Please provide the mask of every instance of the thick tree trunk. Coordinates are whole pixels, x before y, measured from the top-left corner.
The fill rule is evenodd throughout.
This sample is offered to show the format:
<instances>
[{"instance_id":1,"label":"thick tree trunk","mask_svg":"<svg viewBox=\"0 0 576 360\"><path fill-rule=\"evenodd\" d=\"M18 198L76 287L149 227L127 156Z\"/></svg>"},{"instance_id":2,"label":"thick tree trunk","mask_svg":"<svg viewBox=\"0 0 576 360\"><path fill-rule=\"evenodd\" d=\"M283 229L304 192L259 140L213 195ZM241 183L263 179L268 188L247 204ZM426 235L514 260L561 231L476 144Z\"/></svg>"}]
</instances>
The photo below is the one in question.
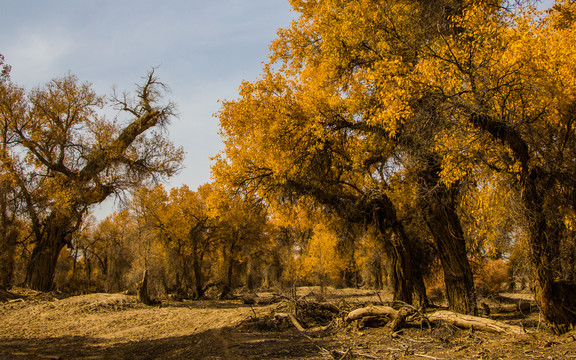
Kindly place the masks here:
<instances>
[{"instance_id":1,"label":"thick tree trunk","mask_svg":"<svg viewBox=\"0 0 576 360\"><path fill-rule=\"evenodd\" d=\"M200 228L197 226L192 228L189 234L189 238L192 244L192 266L194 285L194 298L197 299L203 298L205 293L205 289L203 269L203 263L204 253L205 247L201 243L202 239L202 235L197 231Z\"/></svg>"},{"instance_id":2,"label":"thick tree trunk","mask_svg":"<svg viewBox=\"0 0 576 360\"><path fill-rule=\"evenodd\" d=\"M413 281L414 281L413 286L413 291L415 298L415 303L417 303L421 309L427 308L430 304L429 300L426 293L426 288L422 272L418 272L414 274Z\"/></svg>"},{"instance_id":3,"label":"thick tree trunk","mask_svg":"<svg viewBox=\"0 0 576 360\"><path fill-rule=\"evenodd\" d=\"M543 275L543 269L535 269L537 279L534 285L534 291L535 299L542 313L546 319L552 326L552 330L557 334L562 334L568 331L576 325L576 307L574 294L576 294L576 283L561 281L556 281L546 278L542 278L538 279L538 277Z\"/></svg>"},{"instance_id":4,"label":"thick tree trunk","mask_svg":"<svg viewBox=\"0 0 576 360\"><path fill-rule=\"evenodd\" d=\"M138 284L137 289L137 294L138 300L142 303L146 305L152 306L153 305L157 305L159 302L150 298L148 290L148 272L146 269L143 274L143 278L141 282Z\"/></svg>"},{"instance_id":5,"label":"thick tree trunk","mask_svg":"<svg viewBox=\"0 0 576 360\"><path fill-rule=\"evenodd\" d=\"M557 173L544 170L542 166L535 166L530 162L535 156L531 151L530 147L517 130L508 123L490 117L486 115L475 114L469 119L473 125L487 132L497 139L505 143L512 152L516 161L520 164L521 188L523 206L528 226L529 247L532 266L534 295L542 314L550 322L557 333L563 333L576 324L576 284L559 281L554 277L559 270L559 254L561 243L563 226L561 222L564 216L560 213L560 205L567 200L555 198L562 195L555 194L553 189L557 185L558 177L564 170ZM549 168L556 164L545 164Z\"/></svg>"},{"instance_id":6,"label":"thick tree trunk","mask_svg":"<svg viewBox=\"0 0 576 360\"><path fill-rule=\"evenodd\" d=\"M220 298L223 299L227 298L231 293L232 291L232 286L234 261L230 257L227 267L226 274L226 278L225 282Z\"/></svg>"},{"instance_id":7,"label":"thick tree trunk","mask_svg":"<svg viewBox=\"0 0 576 360\"><path fill-rule=\"evenodd\" d=\"M413 252L414 242L406 233L403 225L397 218L395 208L393 204L386 194L379 194L378 200L372 203L375 219L384 242L384 247L387 256L391 264L390 279L393 287L394 297L394 301L400 301L408 304L412 304L414 299L414 290L420 291L416 294L419 301L426 298L422 274L417 266L414 266ZM389 228L392 232L392 236L386 237ZM415 288L414 284L422 285Z\"/></svg>"},{"instance_id":8,"label":"thick tree trunk","mask_svg":"<svg viewBox=\"0 0 576 360\"><path fill-rule=\"evenodd\" d=\"M465 242L463 235L463 231L453 204L445 204L439 203L428 211L427 223L435 241L443 271L447 297L450 309L460 313L477 315L477 310L476 297L472 272L470 266L467 256Z\"/></svg>"},{"instance_id":9,"label":"thick tree trunk","mask_svg":"<svg viewBox=\"0 0 576 360\"><path fill-rule=\"evenodd\" d=\"M406 239L402 239L403 230L393 235L394 239L388 240L384 244L388 259L391 263L391 270L389 275L393 290L393 301L400 301L411 305L413 301L413 279L411 259L405 243Z\"/></svg>"},{"instance_id":10,"label":"thick tree trunk","mask_svg":"<svg viewBox=\"0 0 576 360\"><path fill-rule=\"evenodd\" d=\"M66 238L69 234L69 228L65 222L55 220L55 216L50 216L46 221L42 230L40 239L37 239L36 245L33 250L27 269L25 284L32 289L42 291L47 291L51 290L53 283L57 261L61 250L67 243Z\"/></svg>"},{"instance_id":11,"label":"thick tree trunk","mask_svg":"<svg viewBox=\"0 0 576 360\"><path fill-rule=\"evenodd\" d=\"M15 265L15 252L17 243L18 233L16 229L11 228L11 226L2 226L1 230L0 247L0 288L8 288L12 283Z\"/></svg>"},{"instance_id":12,"label":"thick tree trunk","mask_svg":"<svg viewBox=\"0 0 576 360\"><path fill-rule=\"evenodd\" d=\"M204 295L204 282L202 268L202 264L201 259L197 252L196 245L193 251L193 267L194 275L195 297L197 299L201 299Z\"/></svg>"},{"instance_id":13,"label":"thick tree trunk","mask_svg":"<svg viewBox=\"0 0 576 360\"><path fill-rule=\"evenodd\" d=\"M85 252L84 251L85 260L84 258L85 264L85 271L86 279L89 287L91 285L92 275L92 264L91 260L88 259Z\"/></svg>"},{"instance_id":14,"label":"thick tree trunk","mask_svg":"<svg viewBox=\"0 0 576 360\"><path fill-rule=\"evenodd\" d=\"M194 271L194 260L189 257L182 255L181 251L178 252L179 263L179 267L182 272L181 276L176 280L176 284L178 288L179 293L186 298L188 297L188 290L193 287L193 284L195 284Z\"/></svg>"},{"instance_id":15,"label":"thick tree trunk","mask_svg":"<svg viewBox=\"0 0 576 360\"><path fill-rule=\"evenodd\" d=\"M455 208L455 193L440 182L439 172L441 168L437 158L431 154L427 170L421 174L426 186L421 190L424 195L422 204L425 218L429 229L434 239L438 254L443 270L447 297L450 309L459 313L477 315L477 309L476 296L472 271L467 257L466 244L461 224Z\"/></svg>"},{"instance_id":16,"label":"thick tree trunk","mask_svg":"<svg viewBox=\"0 0 576 360\"><path fill-rule=\"evenodd\" d=\"M7 189L5 185L1 187L3 193L0 196L0 287L5 289L12 285L15 263L15 253L18 237L18 231L15 225L13 217L8 215L8 200L6 194Z\"/></svg>"},{"instance_id":17,"label":"thick tree trunk","mask_svg":"<svg viewBox=\"0 0 576 360\"><path fill-rule=\"evenodd\" d=\"M226 268L224 283L220 296L220 299L225 299L229 296L232 291L234 260L232 257L234 252L234 245L233 243L227 251L225 244L224 247L223 256L225 260Z\"/></svg>"},{"instance_id":18,"label":"thick tree trunk","mask_svg":"<svg viewBox=\"0 0 576 360\"><path fill-rule=\"evenodd\" d=\"M249 291L251 291L255 289L256 285L256 274L257 270L255 268L254 261L253 257L249 254L246 266L246 273L247 271L246 280L246 286Z\"/></svg>"},{"instance_id":19,"label":"thick tree trunk","mask_svg":"<svg viewBox=\"0 0 576 360\"><path fill-rule=\"evenodd\" d=\"M565 333L572 327L576 325L576 284L555 278L555 274L559 272L559 260L562 232L562 215L553 209L544 208L545 203L546 180L536 167L524 182L523 200L527 213L529 234L530 254L533 276L533 289L536 301L542 314L551 324L556 333ZM547 217L546 210L550 211Z\"/></svg>"},{"instance_id":20,"label":"thick tree trunk","mask_svg":"<svg viewBox=\"0 0 576 360\"><path fill-rule=\"evenodd\" d=\"M394 294L392 300L403 302L407 304L412 304L416 303L420 306L425 306L427 302L426 290L422 273L419 268L414 262L413 256L414 252L413 249L414 245L413 240L407 236L402 225L398 223L393 228L393 234L392 238L384 243L386 253L391 263L390 279L392 284Z\"/></svg>"},{"instance_id":21,"label":"thick tree trunk","mask_svg":"<svg viewBox=\"0 0 576 360\"><path fill-rule=\"evenodd\" d=\"M124 270L121 265L122 261L119 259L127 260L123 257L123 253L121 249L121 246L116 243L112 243L110 247L107 249L106 262L106 292L118 292L126 290L122 285L122 276Z\"/></svg>"}]
</instances>

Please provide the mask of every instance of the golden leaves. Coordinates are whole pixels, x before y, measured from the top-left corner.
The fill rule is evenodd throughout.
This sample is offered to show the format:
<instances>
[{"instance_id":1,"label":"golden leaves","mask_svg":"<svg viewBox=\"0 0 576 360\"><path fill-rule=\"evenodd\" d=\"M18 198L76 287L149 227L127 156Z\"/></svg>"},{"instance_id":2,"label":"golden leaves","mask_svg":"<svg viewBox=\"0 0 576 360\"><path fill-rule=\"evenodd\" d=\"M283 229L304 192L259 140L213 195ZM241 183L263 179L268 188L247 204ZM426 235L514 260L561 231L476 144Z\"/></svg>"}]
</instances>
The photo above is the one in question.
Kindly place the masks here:
<instances>
[{"instance_id":1,"label":"golden leaves","mask_svg":"<svg viewBox=\"0 0 576 360\"><path fill-rule=\"evenodd\" d=\"M346 268L346 263L339 255L337 248L339 240L336 232L333 227L328 224L322 223L318 223L314 228L310 241L306 245L301 259L302 273L302 278L316 282L320 282L323 286L327 279L338 279L342 271Z\"/></svg>"},{"instance_id":2,"label":"golden leaves","mask_svg":"<svg viewBox=\"0 0 576 360\"><path fill-rule=\"evenodd\" d=\"M440 179L447 185L490 183L492 187L513 186L528 169L536 166L572 168L574 128L571 115L576 101L576 26L571 21L576 5L562 0L548 14L540 13L531 7L517 7L513 13L481 1L467 2L462 9L452 8L453 2L438 4L409 1L293 1L292 6L302 14L289 28L280 30L271 48L273 53L260 79L242 84L239 99L225 103L219 116L226 149L214 169L220 178L281 204L297 201L286 185L297 183L307 185L299 199L310 196L311 189L330 190L342 196L358 195L372 188L388 189L401 210L408 201L397 194L411 193L423 180L417 178L431 156L441 164ZM511 134L522 139L531 155L526 165L511 144ZM479 115L492 119L497 126L490 133L472 120ZM485 206L470 202L467 207L481 206L483 211L488 211ZM487 196L489 187L477 189Z\"/></svg>"}]
</instances>

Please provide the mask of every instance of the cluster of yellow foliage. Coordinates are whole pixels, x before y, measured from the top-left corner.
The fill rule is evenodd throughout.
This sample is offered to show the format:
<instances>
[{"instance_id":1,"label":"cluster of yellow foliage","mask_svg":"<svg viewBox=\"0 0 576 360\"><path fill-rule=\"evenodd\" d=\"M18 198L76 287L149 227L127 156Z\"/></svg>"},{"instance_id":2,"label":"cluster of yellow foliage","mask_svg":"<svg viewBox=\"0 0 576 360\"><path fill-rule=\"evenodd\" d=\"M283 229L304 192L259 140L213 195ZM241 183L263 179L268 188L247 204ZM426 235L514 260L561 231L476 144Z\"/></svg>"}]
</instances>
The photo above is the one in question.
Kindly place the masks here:
<instances>
[{"instance_id":1,"label":"cluster of yellow foliage","mask_svg":"<svg viewBox=\"0 0 576 360\"><path fill-rule=\"evenodd\" d=\"M558 0L548 12L540 12L524 2L474 1L314 1L291 0L292 7L301 14L288 28L279 31L261 78L241 84L239 99L224 102L219 117L225 148L214 168L216 179L251 192L275 206L290 206L304 198L315 209L337 214L344 221L380 227L379 237L392 255L416 250L417 244L434 239L444 271L472 281L465 248L492 258L511 251L509 246L527 236L541 294L550 294L551 278L559 278L552 262L562 245L574 247L573 242L561 240L570 230L575 211L573 200L576 189L576 136L574 124L576 97L575 54L576 24L573 20L576 6L572 1ZM334 243L333 229L315 224L310 243L310 262L324 266ZM312 248L321 241L326 250L320 257ZM462 303L474 302L472 287L470 299L460 298ZM553 242L547 240L551 234L562 234Z\"/></svg>"}]
</instances>

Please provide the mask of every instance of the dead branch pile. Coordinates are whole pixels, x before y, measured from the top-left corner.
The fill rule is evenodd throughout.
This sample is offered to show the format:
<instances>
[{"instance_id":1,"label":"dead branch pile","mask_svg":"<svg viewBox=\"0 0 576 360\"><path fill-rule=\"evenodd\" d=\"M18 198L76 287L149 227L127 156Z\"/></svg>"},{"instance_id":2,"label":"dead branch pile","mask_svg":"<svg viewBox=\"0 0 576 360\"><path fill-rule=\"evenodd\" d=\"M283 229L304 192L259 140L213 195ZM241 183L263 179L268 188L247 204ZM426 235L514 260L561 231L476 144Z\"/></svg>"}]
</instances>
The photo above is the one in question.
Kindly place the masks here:
<instances>
[{"instance_id":1,"label":"dead branch pile","mask_svg":"<svg viewBox=\"0 0 576 360\"><path fill-rule=\"evenodd\" d=\"M311 335L316 335L324 332L332 328L335 320L337 320L342 311L336 306L330 303L323 303L301 299L297 300L285 300L281 301L272 313L263 317L254 317L244 322L241 326L266 330L284 330L289 327L294 327L301 332Z\"/></svg>"},{"instance_id":2,"label":"dead branch pile","mask_svg":"<svg viewBox=\"0 0 576 360\"><path fill-rule=\"evenodd\" d=\"M301 321L303 326L309 327L318 326L323 326L329 324L334 318L340 314L340 309L336 306L330 303L324 303L313 301L300 300L295 303L295 315Z\"/></svg>"}]
</instances>

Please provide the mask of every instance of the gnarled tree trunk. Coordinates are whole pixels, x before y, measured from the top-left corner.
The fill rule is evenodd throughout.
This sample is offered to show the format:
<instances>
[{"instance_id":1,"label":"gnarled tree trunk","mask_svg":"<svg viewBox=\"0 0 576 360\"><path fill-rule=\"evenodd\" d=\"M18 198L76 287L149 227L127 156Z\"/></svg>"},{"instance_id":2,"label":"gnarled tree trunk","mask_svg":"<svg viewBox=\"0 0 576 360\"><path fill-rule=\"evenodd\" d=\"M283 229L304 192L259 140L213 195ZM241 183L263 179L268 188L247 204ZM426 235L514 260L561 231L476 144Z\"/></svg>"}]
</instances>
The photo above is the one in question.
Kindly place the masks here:
<instances>
[{"instance_id":1,"label":"gnarled tree trunk","mask_svg":"<svg viewBox=\"0 0 576 360\"><path fill-rule=\"evenodd\" d=\"M423 198L423 212L429 229L433 237L443 270L447 297L450 309L459 313L477 315L476 296L473 277L466 250L466 244L460 220L456 212L455 193L440 182L440 165L437 158L431 157L426 171L421 174L425 183L422 192L426 194Z\"/></svg>"},{"instance_id":2,"label":"gnarled tree trunk","mask_svg":"<svg viewBox=\"0 0 576 360\"><path fill-rule=\"evenodd\" d=\"M205 288L204 287L204 278L202 268L202 255L198 253L198 249L197 242L195 241L193 242L192 263L194 275L194 286L195 292L194 297L197 299L204 297Z\"/></svg>"},{"instance_id":3,"label":"gnarled tree trunk","mask_svg":"<svg viewBox=\"0 0 576 360\"><path fill-rule=\"evenodd\" d=\"M551 209L544 207L547 202L545 193L550 186L549 182L554 180L548 178L539 168L534 168L524 182L523 201L527 214L529 235L530 255L534 283L533 288L535 299L543 315L552 325L555 333L564 333L576 324L576 284L568 281L562 281L556 278L555 274L559 272L559 264L562 230L562 216L555 208Z\"/></svg>"},{"instance_id":4,"label":"gnarled tree trunk","mask_svg":"<svg viewBox=\"0 0 576 360\"><path fill-rule=\"evenodd\" d=\"M137 294L138 300L142 303L146 305L152 306L153 305L157 305L160 303L158 300L154 300L150 298L148 288L148 272L146 269L143 274L143 278L141 282L137 285Z\"/></svg>"},{"instance_id":5,"label":"gnarled tree trunk","mask_svg":"<svg viewBox=\"0 0 576 360\"><path fill-rule=\"evenodd\" d=\"M0 289L5 289L12 285L15 263L15 252L19 233L14 215L9 213L8 197L7 194L10 188L4 181L0 186L1 195L0 196Z\"/></svg>"},{"instance_id":6,"label":"gnarled tree trunk","mask_svg":"<svg viewBox=\"0 0 576 360\"><path fill-rule=\"evenodd\" d=\"M15 263L15 253L18 235L18 233L16 229L9 225L2 225L0 231L0 253L0 287L5 289L12 285Z\"/></svg>"},{"instance_id":7,"label":"gnarled tree trunk","mask_svg":"<svg viewBox=\"0 0 576 360\"><path fill-rule=\"evenodd\" d=\"M235 263L234 257L235 247L237 236L236 234L232 234L232 239L234 239L231 244L223 244L223 257L225 269L225 277L223 283L223 287L221 292L219 296L221 299L225 299L231 295L233 287L233 271Z\"/></svg>"},{"instance_id":8,"label":"gnarled tree trunk","mask_svg":"<svg viewBox=\"0 0 576 360\"><path fill-rule=\"evenodd\" d=\"M477 315L477 309L475 289L472 272L467 258L465 242L460 222L454 208L454 204L444 204L440 203L435 205L433 209L428 209L427 223L435 241L440 260L443 270L447 297L450 309L460 313Z\"/></svg>"},{"instance_id":9,"label":"gnarled tree trunk","mask_svg":"<svg viewBox=\"0 0 576 360\"><path fill-rule=\"evenodd\" d=\"M413 251L414 241L408 237L401 222L397 218L395 207L389 198L384 194L379 194L378 202L372 203L375 219L384 240L384 246L386 254L391 262L391 270L390 275L394 293L394 301L400 301L408 304L412 304L414 300L414 290L417 290L416 296L422 304L426 302L425 288L423 285L422 273L418 271L418 267L414 266ZM387 238L385 234L389 228L392 230L392 235ZM420 285L414 288L414 284Z\"/></svg>"},{"instance_id":10,"label":"gnarled tree trunk","mask_svg":"<svg viewBox=\"0 0 576 360\"><path fill-rule=\"evenodd\" d=\"M393 290L393 297L394 301L401 301L410 304L412 303L412 286L410 264L409 258L405 253L405 249L392 243L391 241L385 241L385 249L388 259L391 263L390 280Z\"/></svg>"},{"instance_id":11,"label":"gnarled tree trunk","mask_svg":"<svg viewBox=\"0 0 576 360\"><path fill-rule=\"evenodd\" d=\"M67 237L71 234L69 223L64 219L58 219L56 215L51 215L46 220L40 233L40 237L36 239L36 244L34 248L28 265L25 283L32 289L42 291L47 291L51 290L53 283L57 261L61 250L67 243Z\"/></svg>"},{"instance_id":12,"label":"gnarled tree trunk","mask_svg":"<svg viewBox=\"0 0 576 360\"><path fill-rule=\"evenodd\" d=\"M557 333L563 333L576 324L576 298L574 294L576 290L576 284L560 281L556 279L559 263L559 254L562 236L562 228L560 206L565 200L559 199L560 194L554 194L553 189L560 177L561 171L555 173L530 163L535 156L531 151L528 143L517 130L505 122L486 115L474 114L470 119L471 124L485 131L504 143L511 151L515 159L520 165L520 182L523 206L528 227L528 235L533 278L533 287L535 298L540 309L546 320L550 322Z\"/></svg>"}]
</instances>

